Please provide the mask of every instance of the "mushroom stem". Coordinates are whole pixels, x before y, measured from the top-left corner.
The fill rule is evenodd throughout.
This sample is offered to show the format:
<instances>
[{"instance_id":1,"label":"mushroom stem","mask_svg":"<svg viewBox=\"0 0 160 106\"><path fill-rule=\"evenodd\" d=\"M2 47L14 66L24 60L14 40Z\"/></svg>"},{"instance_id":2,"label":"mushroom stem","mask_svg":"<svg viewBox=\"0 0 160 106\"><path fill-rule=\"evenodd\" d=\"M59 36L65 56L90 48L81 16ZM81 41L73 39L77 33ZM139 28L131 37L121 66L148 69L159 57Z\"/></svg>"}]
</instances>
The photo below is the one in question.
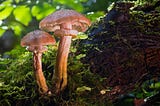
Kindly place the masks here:
<instances>
[{"instance_id":1,"label":"mushroom stem","mask_svg":"<svg viewBox=\"0 0 160 106\"><path fill-rule=\"evenodd\" d=\"M72 36L61 36L59 44L59 46L56 60L56 64L54 73L53 78L53 83L55 84L56 88L56 93L58 93L63 90L64 90L65 86L66 88L67 82L67 62L68 58L69 50L71 43Z\"/></svg>"},{"instance_id":2,"label":"mushroom stem","mask_svg":"<svg viewBox=\"0 0 160 106\"><path fill-rule=\"evenodd\" d=\"M39 87L39 90L40 94L44 94L48 92L48 86L47 86L45 78L42 71L42 61L41 63L42 53L40 52L34 52L33 58L34 64L34 70L36 71L34 71L36 79L36 81Z\"/></svg>"}]
</instances>

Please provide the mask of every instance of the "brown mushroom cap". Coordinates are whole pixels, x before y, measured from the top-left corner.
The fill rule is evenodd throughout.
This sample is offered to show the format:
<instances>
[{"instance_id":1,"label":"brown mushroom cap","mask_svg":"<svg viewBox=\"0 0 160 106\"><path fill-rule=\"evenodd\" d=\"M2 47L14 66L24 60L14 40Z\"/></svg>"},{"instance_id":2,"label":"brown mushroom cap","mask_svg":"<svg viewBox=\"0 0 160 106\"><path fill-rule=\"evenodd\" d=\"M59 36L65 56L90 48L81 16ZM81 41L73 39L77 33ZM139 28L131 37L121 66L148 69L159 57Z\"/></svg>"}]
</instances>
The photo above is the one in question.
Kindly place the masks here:
<instances>
[{"instance_id":1,"label":"brown mushroom cap","mask_svg":"<svg viewBox=\"0 0 160 106\"><path fill-rule=\"evenodd\" d=\"M64 35L68 35L73 36L73 34L77 34L79 32L83 32L87 30L87 29L91 24L90 20L88 19L83 15L73 10L69 10L63 9L65 10L60 10L53 13L42 20L39 25L40 29L42 29L49 32L55 32L57 30L62 30L64 33ZM72 27L68 28L67 28L63 26L68 26L68 25ZM66 30L72 30L71 32ZM58 35L61 36L61 34Z\"/></svg>"},{"instance_id":2,"label":"brown mushroom cap","mask_svg":"<svg viewBox=\"0 0 160 106\"><path fill-rule=\"evenodd\" d=\"M33 31L29 33L21 39L21 45L22 47L27 46L36 46L34 47L39 46L52 45L56 43L55 39L48 33L40 30L36 30L34 31Z\"/></svg>"}]
</instances>

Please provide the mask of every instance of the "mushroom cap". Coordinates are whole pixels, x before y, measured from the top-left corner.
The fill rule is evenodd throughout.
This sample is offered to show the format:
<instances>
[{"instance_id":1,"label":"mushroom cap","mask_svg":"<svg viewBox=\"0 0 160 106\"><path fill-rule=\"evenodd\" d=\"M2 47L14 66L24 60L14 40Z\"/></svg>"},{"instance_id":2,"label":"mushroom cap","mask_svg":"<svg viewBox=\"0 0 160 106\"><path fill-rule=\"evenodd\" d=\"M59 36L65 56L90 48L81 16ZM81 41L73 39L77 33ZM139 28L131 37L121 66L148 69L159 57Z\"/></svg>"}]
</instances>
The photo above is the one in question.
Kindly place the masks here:
<instances>
[{"instance_id":1,"label":"mushroom cap","mask_svg":"<svg viewBox=\"0 0 160 106\"><path fill-rule=\"evenodd\" d=\"M41 46L50 45L54 45L56 42L54 38L55 37L53 37L48 33L40 30L37 30L33 31L25 35L21 40L21 45L22 47L27 46Z\"/></svg>"},{"instance_id":2,"label":"mushroom cap","mask_svg":"<svg viewBox=\"0 0 160 106\"><path fill-rule=\"evenodd\" d=\"M39 25L39 28L44 30L48 32L55 32L57 30L64 30L62 31L66 33L63 35L68 35L73 36L73 31L78 33L79 32L85 32L91 24L90 20L83 15L73 10L63 9L64 10L60 10L53 13L42 20ZM68 28L64 28L63 26L68 26L68 25L72 27ZM71 31L65 31L68 30L72 30L71 32L72 34L68 33ZM60 34L59 34L60 36L62 35Z\"/></svg>"},{"instance_id":3,"label":"mushroom cap","mask_svg":"<svg viewBox=\"0 0 160 106\"><path fill-rule=\"evenodd\" d=\"M54 34L59 37L62 36L72 36L74 39L78 33L78 31L74 30L62 30L64 29L58 30L58 29L54 31Z\"/></svg>"},{"instance_id":4,"label":"mushroom cap","mask_svg":"<svg viewBox=\"0 0 160 106\"><path fill-rule=\"evenodd\" d=\"M39 51L37 52L42 53L46 51L47 51L47 47L43 46L28 46L26 49L31 52L36 52Z\"/></svg>"}]
</instances>

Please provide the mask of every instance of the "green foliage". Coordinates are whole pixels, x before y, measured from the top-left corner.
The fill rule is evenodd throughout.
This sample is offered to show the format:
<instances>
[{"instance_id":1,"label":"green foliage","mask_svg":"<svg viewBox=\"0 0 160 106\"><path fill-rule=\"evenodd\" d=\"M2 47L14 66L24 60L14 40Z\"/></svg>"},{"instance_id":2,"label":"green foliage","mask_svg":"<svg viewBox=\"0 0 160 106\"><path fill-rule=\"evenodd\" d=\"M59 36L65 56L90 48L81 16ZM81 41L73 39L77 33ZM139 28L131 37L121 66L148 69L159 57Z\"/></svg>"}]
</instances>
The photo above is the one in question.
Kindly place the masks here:
<instances>
[{"instance_id":1,"label":"green foliage","mask_svg":"<svg viewBox=\"0 0 160 106\"><path fill-rule=\"evenodd\" d=\"M27 5L23 5L21 6L17 6L14 10L13 14L14 14L16 20L27 26L31 20L32 19L29 7L25 6Z\"/></svg>"},{"instance_id":2,"label":"green foliage","mask_svg":"<svg viewBox=\"0 0 160 106\"><path fill-rule=\"evenodd\" d=\"M0 74L2 76L0 79L0 95L1 100L0 101L0 105L11 106L9 105L17 104L18 106L18 103L22 104L24 100L27 103L22 105L34 104L33 105L45 104L43 100L47 100L43 98L41 102L38 101L42 98L40 97L38 97L37 85L35 81L33 67L33 61L32 57L33 57L31 52L28 52L25 50L22 51L25 52L20 54L17 50L17 56L15 60L15 57L12 57L14 59L4 59L0 58L0 63L1 67ZM55 64L55 58L56 52L54 52L56 49L56 47L49 47L48 49L49 51L45 53L44 53L43 57L46 58L41 61L43 61L44 71L45 75L47 75L46 77L50 82L51 76L51 72L52 74L53 69L53 64ZM23 49L21 48L17 48L16 50L20 49L21 50ZM14 50L13 49L13 54L16 54ZM49 70L51 66L52 68L51 70ZM12 56L12 53L10 51L11 55ZM45 67L46 66L48 67Z\"/></svg>"},{"instance_id":3,"label":"green foliage","mask_svg":"<svg viewBox=\"0 0 160 106\"><path fill-rule=\"evenodd\" d=\"M2 2L1 1L0 10L0 36L2 36L6 29L13 29L14 31L15 36L17 36L18 40L18 45L11 51L5 53L5 55L7 55L11 58L7 59L1 58L0 61L0 75L3 77L0 77L0 85L1 97L0 104L7 106L23 102L23 101L28 102L35 105L42 104L46 104L43 102L44 98L41 102L41 103L37 100L41 99L38 96L36 83L34 79L33 73L32 58L32 53L28 52L23 48L19 46L19 42L22 35L23 36L28 32L38 28L38 25L39 21L56 10L58 9L65 8L74 9L78 11L78 12L82 12L85 13L82 2L86 2L84 0L78 1L70 0L68 1L64 0L58 1L60 0L48 1L50 2L44 1L38 1L36 0L31 2L27 0L16 0L14 1L10 0L6 0ZM43 68L44 74L47 80L49 87L51 87L51 78L53 73L56 57L57 45L54 47L50 47L48 48L48 52L44 53L42 60L43 64ZM79 60L78 64L77 64L73 66L73 70L74 70L84 66L83 65ZM77 81L81 81L82 79L81 74L77 74L76 82ZM86 35L82 34L77 38L81 39L85 39ZM80 55L76 58L77 62L83 55ZM77 88L78 87L84 85L80 83L80 86L75 83ZM75 50L74 53L76 52L76 48L72 48ZM97 17L95 16L94 20ZM26 105L28 104L23 104Z\"/></svg>"},{"instance_id":4,"label":"green foliage","mask_svg":"<svg viewBox=\"0 0 160 106\"><path fill-rule=\"evenodd\" d=\"M1 85L0 87L1 95L2 100L1 98L0 104L8 106L14 104L12 104L14 100L16 101L18 100L30 98L27 94L31 92L29 92L27 90L29 86L30 90L36 91L32 89L35 87L33 81L33 75L31 61L31 54L27 52L22 55L19 56L19 59L12 59L14 60L9 59L5 59L5 61L1 62L2 67L5 67L6 71L0 71L0 75L3 75L3 78L2 76L0 81ZM34 93L33 91L32 93ZM3 96L2 94L3 92Z\"/></svg>"},{"instance_id":5,"label":"green foliage","mask_svg":"<svg viewBox=\"0 0 160 106\"><path fill-rule=\"evenodd\" d=\"M2 11L0 13L0 20L2 20L8 17L11 13L13 9L13 7L6 7L2 8Z\"/></svg>"},{"instance_id":6,"label":"green foliage","mask_svg":"<svg viewBox=\"0 0 160 106\"><path fill-rule=\"evenodd\" d=\"M94 97L90 97L90 99L85 99L84 93L89 96L91 93L96 92L99 94L99 91L103 88L100 83L102 80L99 76L91 73L87 65L81 63L80 59L86 55L82 54L76 55L77 51L77 46L73 46L79 44L79 40L75 40L71 49L73 52L70 53L68 64L68 80L68 85L69 91L66 91L69 93L70 99L69 101L66 101L63 96L58 97L53 99L53 97L51 98L37 97L39 96L37 90L37 85L34 78L33 73L32 53L26 51L21 48L16 47L18 48L16 50L20 49L24 52L20 54L17 50L17 57L16 60L14 56L13 55L12 59L1 59L0 63L3 68L1 68L0 75L3 75L0 80L0 94L2 99L0 100L0 104L7 106L15 104L17 105L22 103L23 102L29 103L33 105L42 105L46 104L46 100L49 103L55 103L59 105L65 104L69 105L70 104L74 105L77 104L81 105L88 104L86 105L92 104L92 98ZM56 53L58 46L56 45L54 46L50 46L48 47L48 51L43 54L42 62L43 64L43 71L45 76L47 80L47 83L51 89L52 86L51 81L51 78L53 73L56 57ZM16 54L14 50L10 54L12 57L12 53ZM97 104L101 101L97 101L97 102L93 104ZM28 104L23 104L24 106ZM84 39L83 36L82 39ZM77 96L76 98L74 97ZM37 101L40 100L42 101ZM90 102L87 101L89 100Z\"/></svg>"},{"instance_id":7,"label":"green foliage","mask_svg":"<svg viewBox=\"0 0 160 106\"><path fill-rule=\"evenodd\" d=\"M41 20L43 18L47 16L53 12L55 11L55 7L52 6L52 5L45 2L42 4L38 5L34 5L31 10L32 15L35 17L36 17L37 20Z\"/></svg>"},{"instance_id":8,"label":"green foliage","mask_svg":"<svg viewBox=\"0 0 160 106\"><path fill-rule=\"evenodd\" d=\"M3 34L7 29L11 29L14 31L14 35L17 39L16 44L19 45L19 42L21 38L22 37L27 33L34 30L39 28L38 24L42 19L50 14L55 11L61 9L73 9L79 12L84 14L93 21L95 21L99 16L104 15L104 8L99 11L100 10L95 11L89 10L91 8L87 8L94 4L95 6L94 2L91 1L93 0L67 0L69 1L63 0L52 0L48 1L42 0L30 0L32 1L26 0L4 0L6 1L1 1L0 8L0 36L3 36ZM105 2L107 1L102 0Z\"/></svg>"},{"instance_id":9,"label":"green foliage","mask_svg":"<svg viewBox=\"0 0 160 106\"><path fill-rule=\"evenodd\" d=\"M97 106L99 105L104 106L112 106L107 99L107 96L100 93L102 90L109 91L105 84L104 79L98 75L92 73L89 69L90 68L87 64L83 64L81 61L82 58L86 56L86 49L79 46L80 40L89 38L85 33L80 33L75 40L74 38L71 48L68 61L68 89L70 90L64 92L64 95L60 95L59 97L39 97L37 89L37 85L34 78L33 72L32 53L28 52L23 48L19 44L20 38L30 31L38 29L38 25L39 21L56 10L64 8L73 9L84 14L93 22L98 18L103 16L107 10L107 8L114 0L98 0L95 2L97 0L51 0L47 1L43 0L5 0L1 1L0 8L0 38L7 29L13 29L14 33L17 38L17 44L14 49L4 54L9 56L9 58L0 58L0 106L22 105L27 106L30 104L34 106L49 105L58 104L56 105L90 106L90 105ZM43 71L46 78L48 86L52 88L51 79L54 69L55 63L58 43L54 46L49 46L48 51L44 53L42 59L43 67ZM151 93L145 89L143 89L136 94L138 98L143 98L145 93L145 97L149 96L153 94L153 92ZM159 90L160 83L156 83L155 85L151 84L149 89ZM89 49L93 46L89 44L84 45ZM145 17L152 21L153 17L149 17L148 15ZM135 17L140 24L141 22L138 17ZM78 51L78 47L82 49L83 52ZM68 97L64 97L65 93L70 99L65 99ZM144 15L143 13L138 13L134 13ZM159 10L159 8L156 9Z\"/></svg>"}]
</instances>

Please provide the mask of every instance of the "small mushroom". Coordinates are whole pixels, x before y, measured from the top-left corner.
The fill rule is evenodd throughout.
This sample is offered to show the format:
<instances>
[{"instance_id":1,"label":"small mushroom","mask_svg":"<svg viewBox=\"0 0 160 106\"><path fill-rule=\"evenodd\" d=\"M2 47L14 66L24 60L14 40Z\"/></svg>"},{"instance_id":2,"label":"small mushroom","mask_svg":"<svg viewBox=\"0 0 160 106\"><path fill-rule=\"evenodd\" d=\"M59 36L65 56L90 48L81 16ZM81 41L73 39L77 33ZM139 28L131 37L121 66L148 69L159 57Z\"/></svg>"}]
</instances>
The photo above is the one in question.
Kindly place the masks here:
<instances>
[{"instance_id":1,"label":"small mushroom","mask_svg":"<svg viewBox=\"0 0 160 106\"><path fill-rule=\"evenodd\" d=\"M40 29L50 32L54 32L54 36L55 35L61 38L60 39L58 51L56 61L55 72L54 70L53 80L56 87L56 94L65 89L64 88L66 87L67 83L67 62L69 51L69 50L71 43L71 39L75 37L78 33L79 32L85 32L87 29L91 24L90 20L88 19L83 15L73 10L67 10L63 9L65 10L60 10L53 13L42 20L39 25Z\"/></svg>"},{"instance_id":2,"label":"small mushroom","mask_svg":"<svg viewBox=\"0 0 160 106\"><path fill-rule=\"evenodd\" d=\"M48 90L48 86L47 86L45 78L42 71L42 61L41 63L42 53L46 51L47 51L46 45L53 45L55 44L55 40L51 35L46 32L38 30L34 30L36 31L33 31L29 33L25 36L22 38L21 42L21 46L23 47L27 47L27 50L31 52L33 52L33 60L34 72L37 84L38 84L39 88L40 95L41 94L50 94L50 91Z\"/></svg>"}]
</instances>

